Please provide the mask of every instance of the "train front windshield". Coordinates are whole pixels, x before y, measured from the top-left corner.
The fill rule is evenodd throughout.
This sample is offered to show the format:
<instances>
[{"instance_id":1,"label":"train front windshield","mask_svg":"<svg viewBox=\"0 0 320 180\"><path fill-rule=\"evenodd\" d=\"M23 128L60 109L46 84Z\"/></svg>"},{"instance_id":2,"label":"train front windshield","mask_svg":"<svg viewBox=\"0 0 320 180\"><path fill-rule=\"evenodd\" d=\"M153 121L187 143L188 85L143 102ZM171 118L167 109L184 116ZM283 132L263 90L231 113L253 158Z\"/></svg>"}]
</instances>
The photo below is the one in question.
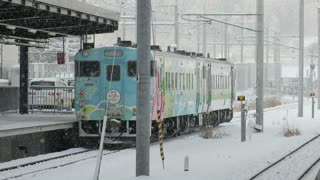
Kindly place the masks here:
<instances>
[{"instance_id":1,"label":"train front windshield","mask_svg":"<svg viewBox=\"0 0 320 180\"><path fill-rule=\"evenodd\" d=\"M96 77L100 76L100 63L97 61L79 61L81 62L76 62L75 66L76 68L76 77Z\"/></svg>"}]
</instances>

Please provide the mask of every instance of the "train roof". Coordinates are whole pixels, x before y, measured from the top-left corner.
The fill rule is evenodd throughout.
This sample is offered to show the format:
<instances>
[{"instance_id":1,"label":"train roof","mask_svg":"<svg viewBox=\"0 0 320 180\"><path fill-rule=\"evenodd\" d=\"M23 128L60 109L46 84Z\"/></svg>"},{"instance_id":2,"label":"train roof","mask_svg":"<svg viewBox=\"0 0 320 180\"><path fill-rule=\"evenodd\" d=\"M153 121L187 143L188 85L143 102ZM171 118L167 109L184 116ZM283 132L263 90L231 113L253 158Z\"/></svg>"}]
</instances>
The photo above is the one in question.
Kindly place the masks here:
<instances>
[{"instance_id":1,"label":"train roof","mask_svg":"<svg viewBox=\"0 0 320 180\"><path fill-rule=\"evenodd\" d=\"M211 58L204 58L193 56L183 55L171 52L154 51L155 55L156 56L173 57L179 58L183 58L191 60L195 60L204 61L208 63L213 63L211 62L222 64L226 64L230 65L233 64L227 61L222 61L217 59Z\"/></svg>"},{"instance_id":2,"label":"train roof","mask_svg":"<svg viewBox=\"0 0 320 180\"><path fill-rule=\"evenodd\" d=\"M57 78L32 78L34 79L30 80L30 84L32 82L43 81L52 82L56 82L63 81L61 79Z\"/></svg>"},{"instance_id":3,"label":"train roof","mask_svg":"<svg viewBox=\"0 0 320 180\"><path fill-rule=\"evenodd\" d=\"M181 58L192 60L196 60L203 61L209 63L215 63L222 64L230 65L234 64L225 60L221 60L214 58L206 58L194 56L183 55L172 52L158 51L153 50L151 51L155 56L172 57L178 58L183 59ZM102 50L114 48L125 50L136 50L138 49L134 47L116 46L105 46L107 47L102 47L91 49L87 49L90 51Z\"/></svg>"}]
</instances>

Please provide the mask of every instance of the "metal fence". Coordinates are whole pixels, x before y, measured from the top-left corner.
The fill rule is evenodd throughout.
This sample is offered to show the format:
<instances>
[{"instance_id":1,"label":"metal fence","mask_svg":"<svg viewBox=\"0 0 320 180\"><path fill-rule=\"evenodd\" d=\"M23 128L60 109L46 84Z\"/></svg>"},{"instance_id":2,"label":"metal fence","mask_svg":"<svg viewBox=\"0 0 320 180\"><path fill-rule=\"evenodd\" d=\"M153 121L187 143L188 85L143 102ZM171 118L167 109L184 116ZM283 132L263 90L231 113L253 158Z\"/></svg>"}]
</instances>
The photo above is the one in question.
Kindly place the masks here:
<instances>
[{"instance_id":1,"label":"metal fence","mask_svg":"<svg viewBox=\"0 0 320 180\"><path fill-rule=\"evenodd\" d=\"M0 88L0 112L14 111L18 111L19 107L19 87L5 86L1 87Z\"/></svg>"},{"instance_id":2,"label":"metal fence","mask_svg":"<svg viewBox=\"0 0 320 180\"><path fill-rule=\"evenodd\" d=\"M36 86L32 86L29 88L28 99L29 107L29 111L34 112L34 111L49 112L73 112L74 104L74 87L58 87Z\"/></svg>"}]
</instances>

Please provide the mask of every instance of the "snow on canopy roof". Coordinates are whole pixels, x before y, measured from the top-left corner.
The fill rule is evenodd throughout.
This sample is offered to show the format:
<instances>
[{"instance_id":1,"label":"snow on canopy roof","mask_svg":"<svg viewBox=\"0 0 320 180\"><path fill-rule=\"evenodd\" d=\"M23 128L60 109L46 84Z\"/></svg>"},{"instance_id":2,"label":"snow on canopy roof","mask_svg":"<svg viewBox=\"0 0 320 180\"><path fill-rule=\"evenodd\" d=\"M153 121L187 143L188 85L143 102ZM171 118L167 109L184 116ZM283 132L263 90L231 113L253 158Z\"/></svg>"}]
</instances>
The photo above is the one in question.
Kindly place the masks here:
<instances>
[{"instance_id":1,"label":"snow on canopy roof","mask_svg":"<svg viewBox=\"0 0 320 180\"><path fill-rule=\"evenodd\" d=\"M70 9L73 9L78 11L83 12L94 15L112 19L115 20L119 20L120 16L120 14L121 13L110 10L93 5L87 3L81 2L78 0L38 0L36 1L47 3L53 5Z\"/></svg>"},{"instance_id":2,"label":"snow on canopy roof","mask_svg":"<svg viewBox=\"0 0 320 180\"><path fill-rule=\"evenodd\" d=\"M0 3L0 14L1 12L0 21L1 19L0 28L2 28L0 33L5 39L12 39L12 35L15 38L24 38L24 40L34 42L32 39L36 39L40 43L46 43L45 39L71 35L77 36L79 35L90 34L111 33L118 30L118 21L120 16L119 12L104 9L100 7L94 6L74 0L26 0L22 1L2 0ZM12 41L6 43L14 44ZM8 28L3 28L4 27L10 27ZM14 29L14 34L12 31Z\"/></svg>"},{"instance_id":3,"label":"snow on canopy roof","mask_svg":"<svg viewBox=\"0 0 320 180\"><path fill-rule=\"evenodd\" d=\"M7 79L0 79L0 83L9 83L9 80Z\"/></svg>"},{"instance_id":4,"label":"snow on canopy roof","mask_svg":"<svg viewBox=\"0 0 320 180\"><path fill-rule=\"evenodd\" d=\"M63 81L61 79L57 78L35 78L30 81L30 82L43 81L52 82Z\"/></svg>"}]
</instances>

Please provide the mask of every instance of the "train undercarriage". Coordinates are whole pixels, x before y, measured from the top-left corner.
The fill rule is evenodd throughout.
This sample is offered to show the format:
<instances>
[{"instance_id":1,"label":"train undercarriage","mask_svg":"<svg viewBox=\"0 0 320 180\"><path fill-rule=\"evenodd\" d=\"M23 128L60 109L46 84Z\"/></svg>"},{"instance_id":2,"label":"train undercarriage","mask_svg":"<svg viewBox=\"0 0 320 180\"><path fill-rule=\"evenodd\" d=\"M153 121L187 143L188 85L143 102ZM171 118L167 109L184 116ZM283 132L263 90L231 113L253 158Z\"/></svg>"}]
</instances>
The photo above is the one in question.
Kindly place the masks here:
<instances>
[{"instance_id":1,"label":"train undercarriage","mask_svg":"<svg viewBox=\"0 0 320 180\"><path fill-rule=\"evenodd\" d=\"M222 110L214 111L208 113L204 113L196 115L187 115L169 118L165 118L162 123L163 132L165 138L168 138L197 131L198 131L200 127L215 127L222 123L226 122L230 122L233 116L233 112L232 109L226 109ZM136 121L121 121L114 119L109 119L107 123L107 130L106 135L105 144L134 144L136 135ZM79 133L80 137L84 142L92 144L98 144L102 128L102 121L81 121L79 125ZM151 126L151 136L150 134L151 141L156 141L158 138L158 122L155 120L153 120Z\"/></svg>"}]
</instances>

